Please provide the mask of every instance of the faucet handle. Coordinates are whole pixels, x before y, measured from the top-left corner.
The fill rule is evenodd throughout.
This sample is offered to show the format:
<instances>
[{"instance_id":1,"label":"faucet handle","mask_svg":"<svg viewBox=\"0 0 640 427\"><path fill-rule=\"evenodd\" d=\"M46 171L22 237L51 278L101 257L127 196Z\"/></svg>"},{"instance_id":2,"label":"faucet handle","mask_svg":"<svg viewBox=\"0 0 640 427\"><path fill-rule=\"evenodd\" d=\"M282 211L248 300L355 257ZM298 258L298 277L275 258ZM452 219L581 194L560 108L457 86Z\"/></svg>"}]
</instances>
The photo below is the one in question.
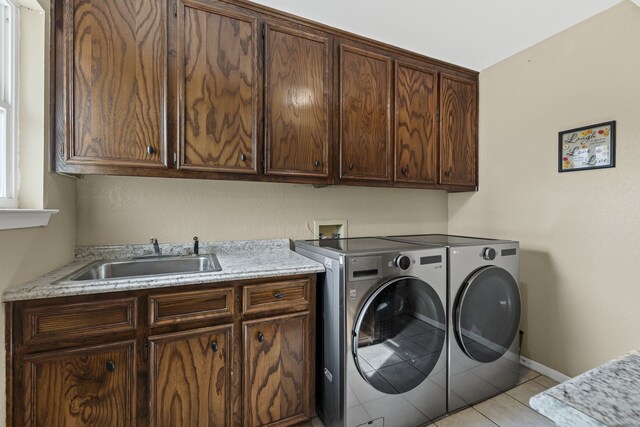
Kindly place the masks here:
<instances>
[{"instance_id":1,"label":"faucet handle","mask_svg":"<svg viewBox=\"0 0 640 427\"><path fill-rule=\"evenodd\" d=\"M153 244L158 242L157 238L153 237L150 238L150 243Z\"/></svg>"},{"instance_id":2,"label":"faucet handle","mask_svg":"<svg viewBox=\"0 0 640 427\"><path fill-rule=\"evenodd\" d=\"M194 242L198 242L199 240L197 236L194 236L193 238Z\"/></svg>"}]
</instances>

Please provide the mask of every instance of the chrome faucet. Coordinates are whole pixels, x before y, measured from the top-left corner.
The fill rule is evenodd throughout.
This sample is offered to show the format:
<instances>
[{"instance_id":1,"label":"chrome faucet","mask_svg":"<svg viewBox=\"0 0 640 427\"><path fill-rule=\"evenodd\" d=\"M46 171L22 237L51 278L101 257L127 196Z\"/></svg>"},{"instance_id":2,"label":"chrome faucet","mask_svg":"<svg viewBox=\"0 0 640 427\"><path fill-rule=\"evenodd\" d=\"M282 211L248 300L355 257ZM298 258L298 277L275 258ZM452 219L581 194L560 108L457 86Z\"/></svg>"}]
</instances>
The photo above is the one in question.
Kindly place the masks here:
<instances>
[{"instance_id":1,"label":"chrome faucet","mask_svg":"<svg viewBox=\"0 0 640 427\"><path fill-rule=\"evenodd\" d=\"M194 236L193 238L194 242L194 246L193 251L194 255L198 255L199 253L199 240L197 236Z\"/></svg>"},{"instance_id":2,"label":"chrome faucet","mask_svg":"<svg viewBox=\"0 0 640 427\"><path fill-rule=\"evenodd\" d=\"M153 246L155 255L157 256L161 256L162 254L161 250L159 246L157 238L154 237L150 239L150 242Z\"/></svg>"}]
</instances>

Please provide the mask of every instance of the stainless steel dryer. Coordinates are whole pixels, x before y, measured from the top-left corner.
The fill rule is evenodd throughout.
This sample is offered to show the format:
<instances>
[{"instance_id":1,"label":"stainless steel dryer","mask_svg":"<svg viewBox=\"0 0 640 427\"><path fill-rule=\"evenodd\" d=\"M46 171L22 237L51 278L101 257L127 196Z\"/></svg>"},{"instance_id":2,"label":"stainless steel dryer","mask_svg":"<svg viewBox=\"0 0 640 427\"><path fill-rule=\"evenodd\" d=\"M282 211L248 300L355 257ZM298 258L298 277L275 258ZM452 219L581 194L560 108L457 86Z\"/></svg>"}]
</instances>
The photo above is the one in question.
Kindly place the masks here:
<instances>
[{"instance_id":1,"label":"stainless steel dryer","mask_svg":"<svg viewBox=\"0 0 640 427\"><path fill-rule=\"evenodd\" d=\"M318 290L317 407L318 413L326 427L412 427L422 425L446 413L446 249L372 238L296 241L296 252L325 264L326 272L318 280Z\"/></svg>"},{"instance_id":2,"label":"stainless steel dryer","mask_svg":"<svg viewBox=\"0 0 640 427\"><path fill-rule=\"evenodd\" d=\"M518 280L519 274L519 242L499 240L443 235L392 236L394 240L430 245L439 244L448 248L449 309L448 344L449 351L448 374L448 412L453 411L496 395L517 385L519 378L520 362L519 331L521 304Z\"/></svg>"}]
</instances>

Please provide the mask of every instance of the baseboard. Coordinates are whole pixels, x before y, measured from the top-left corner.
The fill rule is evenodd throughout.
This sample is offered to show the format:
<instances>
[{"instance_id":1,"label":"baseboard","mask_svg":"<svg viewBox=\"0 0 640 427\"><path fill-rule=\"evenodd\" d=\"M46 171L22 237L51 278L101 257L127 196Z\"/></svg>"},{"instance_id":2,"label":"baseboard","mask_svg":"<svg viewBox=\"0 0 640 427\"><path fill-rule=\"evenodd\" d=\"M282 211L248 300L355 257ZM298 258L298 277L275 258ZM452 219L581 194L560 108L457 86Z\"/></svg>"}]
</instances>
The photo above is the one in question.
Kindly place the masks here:
<instances>
[{"instance_id":1,"label":"baseboard","mask_svg":"<svg viewBox=\"0 0 640 427\"><path fill-rule=\"evenodd\" d=\"M554 380L559 382L563 382L572 378L546 366L525 357L521 356L520 359L520 363L524 366L534 370Z\"/></svg>"}]
</instances>

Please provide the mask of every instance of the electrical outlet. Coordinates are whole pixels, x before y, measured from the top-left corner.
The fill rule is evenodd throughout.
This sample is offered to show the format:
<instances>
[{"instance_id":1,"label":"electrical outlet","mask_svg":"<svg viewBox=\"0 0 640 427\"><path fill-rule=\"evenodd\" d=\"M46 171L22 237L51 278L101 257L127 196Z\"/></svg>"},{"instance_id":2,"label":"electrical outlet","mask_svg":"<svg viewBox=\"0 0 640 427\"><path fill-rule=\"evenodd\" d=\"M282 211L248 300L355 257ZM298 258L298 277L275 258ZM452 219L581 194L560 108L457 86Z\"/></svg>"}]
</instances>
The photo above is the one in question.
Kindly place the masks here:
<instances>
[{"instance_id":1,"label":"electrical outlet","mask_svg":"<svg viewBox=\"0 0 640 427\"><path fill-rule=\"evenodd\" d=\"M347 220L314 220L314 239L339 238L346 238L348 233L347 232Z\"/></svg>"}]
</instances>

